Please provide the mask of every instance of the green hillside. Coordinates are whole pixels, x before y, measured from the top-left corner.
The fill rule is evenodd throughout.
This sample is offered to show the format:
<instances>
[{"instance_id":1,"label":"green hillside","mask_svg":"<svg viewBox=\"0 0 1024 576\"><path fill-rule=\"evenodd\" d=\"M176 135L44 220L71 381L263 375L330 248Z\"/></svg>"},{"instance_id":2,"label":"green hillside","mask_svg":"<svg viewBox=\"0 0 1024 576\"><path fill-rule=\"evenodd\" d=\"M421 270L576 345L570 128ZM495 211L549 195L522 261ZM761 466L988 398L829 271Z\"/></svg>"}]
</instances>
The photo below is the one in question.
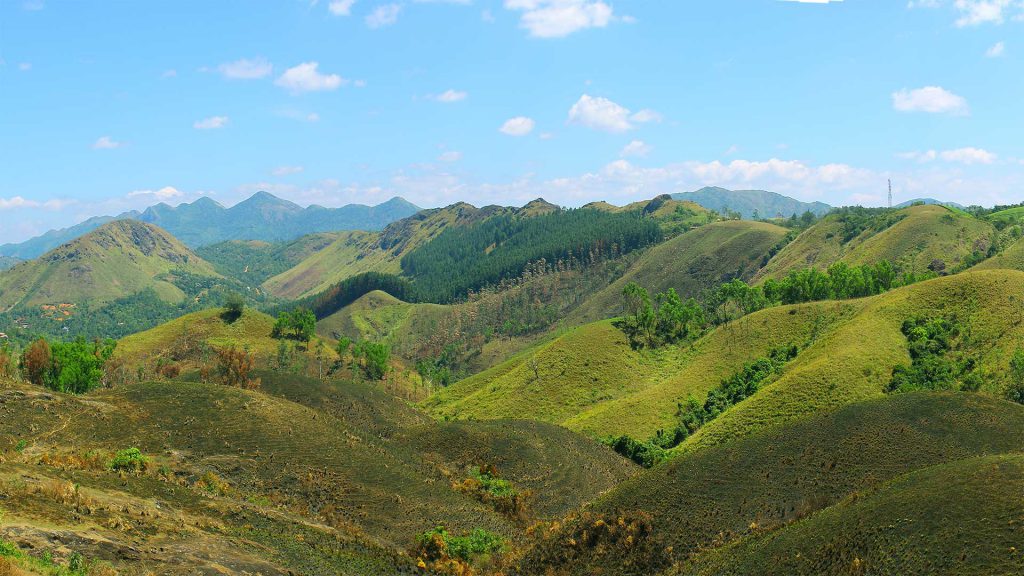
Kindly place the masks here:
<instances>
[{"instance_id":1,"label":"green hillside","mask_svg":"<svg viewBox=\"0 0 1024 576\"><path fill-rule=\"evenodd\" d=\"M749 538L733 546L706 556L680 568L677 574L742 575L754 573L774 575L865 574L948 574L999 575L1018 574L1024 571L1024 559L1020 554L1022 505L1019 495L1024 488L1024 456L1017 454L969 459L915 471L876 489L866 490L829 509L779 531Z\"/></svg>"},{"instance_id":2,"label":"green hillside","mask_svg":"<svg viewBox=\"0 0 1024 576\"><path fill-rule=\"evenodd\" d=\"M904 271L919 273L927 271L937 260L941 270L952 271L974 253L987 251L994 231L993 225L960 212L938 205L920 205L894 211L879 209L845 209L827 216L805 231L773 257L757 275L757 279L779 278L794 270L812 266L824 269L839 261L852 265L873 264L886 259Z\"/></svg>"},{"instance_id":3,"label":"green hillside","mask_svg":"<svg viewBox=\"0 0 1024 576\"><path fill-rule=\"evenodd\" d=\"M599 517L633 510L647 515L652 535L662 547L671 547L675 561L738 541L764 541L780 530L784 535L804 524L816 522L816 513L913 471L963 459L1020 451L1024 446L1024 406L968 393L914 393L861 402L694 454L681 456L619 485L590 508ZM615 564L597 555L578 559L565 573L582 573L601 565ZM540 563L545 555L554 554L549 546L541 546L530 561ZM805 551L800 545L786 546L788 552ZM724 547L723 556L731 556L734 549ZM558 562L550 558L543 563Z\"/></svg>"},{"instance_id":4,"label":"green hillside","mask_svg":"<svg viewBox=\"0 0 1024 576\"><path fill-rule=\"evenodd\" d=\"M435 237L449 226L466 224L477 221L503 209L480 209L465 203L459 203L445 208L425 210L389 225L381 233L361 232L349 232L340 234L338 239L323 249L313 254L288 270L269 279L262 286L272 294L284 298L295 299L321 292L340 281L363 272L378 272L399 273L400 267L399 262L404 255Z\"/></svg>"},{"instance_id":5,"label":"green hillside","mask_svg":"<svg viewBox=\"0 0 1024 576\"><path fill-rule=\"evenodd\" d=\"M339 237L339 233L331 232L310 234L291 241L274 243L256 240L232 240L198 248L196 253L214 266L217 271L223 275L237 280L247 286L257 287L269 278L285 271L331 244Z\"/></svg>"},{"instance_id":6,"label":"green hillside","mask_svg":"<svg viewBox=\"0 0 1024 576\"><path fill-rule=\"evenodd\" d=\"M593 321L615 316L621 313L623 286L634 281L654 294L674 287L682 297L700 296L703 291L735 278L749 280L760 267L766 254L787 235L787 230L771 224L748 221L722 221L699 227L649 249L620 277L603 290L591 297L571 315L572 320L578 322Z\"/></svg>"},{"instance_id":7,"label":"green hillside","mask_svg":"<svg viewBox=\"0 0 1024 576\"><path fill-rule=\"evenodd\" d=\"M20 264L0 275L0 309L63 303L79 304L88 303L92 305L107 302L151 288L166 302L180 302L186 294L175 282L176 276L218 277L213 267L163 230L151 225L131 220L119 220L108 224L37 259Z\"/></svg>"},{"instance_id":8,"label":"green hillside","mask_svg":"<svg viewBox=\"0 0 1024 576\"><path fill-rule=\"evenodd\" d=\"M971 269L975 270L1009 269L1024 271L1024 238L1014 241L997 254L979 263Z\"/></svg>"}]
</instances>

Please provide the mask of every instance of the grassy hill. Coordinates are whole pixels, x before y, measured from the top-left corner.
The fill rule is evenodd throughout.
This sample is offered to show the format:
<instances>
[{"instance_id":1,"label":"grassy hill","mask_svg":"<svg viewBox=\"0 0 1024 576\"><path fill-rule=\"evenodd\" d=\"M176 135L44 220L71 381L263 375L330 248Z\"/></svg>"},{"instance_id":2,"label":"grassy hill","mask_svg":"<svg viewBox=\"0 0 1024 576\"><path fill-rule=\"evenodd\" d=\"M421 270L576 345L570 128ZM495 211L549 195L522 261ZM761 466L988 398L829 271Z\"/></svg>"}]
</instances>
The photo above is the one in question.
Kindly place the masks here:
<instances>
[{"instance_id":1,"label":"grassy hill","mask_svg":"<svg viewBox=\"0 0 1024 576\"><path fill-rule=\"evenodd\" d=\"M219 277L212 267L168 233L154 226L131 220L118 220L105 225L82 237L58 248L35 260L22 263L0 275L0 309L58 303L93 304L107 302L151 288L166 302L179 302L186 295L174 282L176 276L185 275L205 277Z\"/></svg>"},{"instance_id":2,"label":"grassy hill","mask_svg":"<svg viewBox=\"0 0 1024 576\"><path fill-rule=\"evenodd\" d=\"M909 363L907 339L900 331L903 321L917 316L955 316L971 334L963 353L977 363L983 392L1002 396L1013 351L1024 343L1024 329L1017 288L1024 274L1008 271L965 273L924 282L874 297L848 301L815 303L766 309L720 327L690 345L668 347L655 351L632 351L623 333L607 322L586 325L523 351L508 360L436 393L422 405L437 417L482 419L524 417L561 424L571 429L598 436L627 434L644 440L675 423L677 406L691 396L702 400L711 388L774 348L794 344L804 348L778 378L695 433L678 450L693 450L726 442L769 427L864 399L881 396L895 365Z\"/></svg>"},{"instance_id":3,"label":"grassy hill","mask_svg":"<svg viewBox=\"0 0 1024 576\"><path fill-rule=\"evenodd\" d=\"M957 574L998 575L1022 573L1024 561L1019 550L1021 532L1020 523L1024 508L1016 496L1024 487L1024 456L1017 454L964 460L915 471L878 488L865 491L815 516L776 532L749 538L731 547L696 559L693 563L680 568L677 574L739 575L746 574L810 575L827 574Z\"/></svg>"},{"instance_id":4,"label":"grassy hill","mask_svg":"<svg viewBox=\"0 0 1024 576\"><path fill-rule=\"evenodd\" d=\"M979 263L971 269L975 270L1009 269L1024 271L1024 239L1018 239L1007 246L999 253Z\"/></svg>"},{"instance_id":5,"label":"grassy hill","mask_svg":"<svg viewBox=\"0 0 1024 576\"><path fill-rule=\"evenodd\" d=\"M683 455L623 483L591 506L591 512L602 517L629 511L643 513L660 547L671 547L675 561L738 542L754 556L760 544L747 546L744 539L759 543L817 521L816 513L843 502L849 497L871 491L907 473L950 462L1024 450L1024 406L969 393L928 393L891 396L857 403L695 454ZM615 561L598 555L578 559L565 573L582 574L597 566L615 566ZM529 562L557 563L549 546L540 546ZM788 543L784 550L790 553L829 549ZM725 547L721 556L730 558L736 549ZM748 571L732 569L727 573L753 573ZM568 525L564 533L572 533L576 528ZM870 526L882 525L865 517ZM813 573L837 573L831 569ZM556 543L564 534L552 538Z\"/></svg>"},{"instance_id":6,"label":"grassy hill","mask_svg":"<svg viewBox=\"0 0 1024 576\"><path fill-rule=\"evenodd\" d=\"M197 254L212 264L219 273L237 280L247 286L258 287L266 280L289 269L305 259L327 247L339 237L339 233L333 231L306 235L292 241L275 243L256 240L232 240L196 249Z\"/></svg>"},{"instance_id":7,"label":"grassy hill","mask_svg":"<svg viewBox=\"0 0 1024 576\"><path fill-rule=\"evenodd\" d=\"M787 230L771 224L748 221L721 221L701 226L649 249L620 277L603 290L591 297L572 314L572 320L577 322L598 320L615 316L621 313L623 287L630 282L636 282L653 294L673 288L684 298L700 296L701 292L734 278L749 280L760 267L766 254L787 235Z\"/></svg>"},{"instance_id":8,"label":"grassy hill","mask_svg":"<svg viewBox=\"0 0 1024 576\"><path fill-rule=\"evenodd\" d=\"M757 279L779 278L794 270L812 266L824 269L839 261L852 265L868 264L888 260L905 271L920 273L926 271L933 261L940 260L948 271L959 265L975 251L985 252L995 229L991 224L962 212L935 205L918 205L895 211L876 210L864 217L852 212L830 214L806 230L771 259L757 275Z\"/></svg>"}]
</instances>

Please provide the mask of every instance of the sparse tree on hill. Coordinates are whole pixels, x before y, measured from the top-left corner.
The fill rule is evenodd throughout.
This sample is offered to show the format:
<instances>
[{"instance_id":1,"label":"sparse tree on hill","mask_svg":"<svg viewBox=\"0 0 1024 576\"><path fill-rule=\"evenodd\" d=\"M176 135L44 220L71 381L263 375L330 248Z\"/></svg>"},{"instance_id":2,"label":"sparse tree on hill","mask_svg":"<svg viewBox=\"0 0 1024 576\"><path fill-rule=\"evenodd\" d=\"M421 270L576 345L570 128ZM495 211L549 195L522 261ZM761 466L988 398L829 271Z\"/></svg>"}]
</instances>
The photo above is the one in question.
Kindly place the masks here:
<instances>
[{"instance_id":1,"label":"sparse tree on hill","mask_svg":"<svg viewBox=\"0 0 1024 576\"><path fill-rule=\"evenodd\" d=\"M241 317L244 311L245 303L244 298L239 294L235 292L232 292L227 295L225 302L225 308L222 317L227 323L232 323Z\"/></svg>"},{"instance_id":2,"label":"sparse tree on hill","mask_svg":"<svg viewBox=\"0 0 1024 576\"><path fill-rule=\"evenodd\" d=\"M255 367L255 356L247 349L241 349L232 345L227 347L216 350L218 362L218 376L221 382L225 385L247 389L255 389L259 387L261 382L260 378L254 378L251 374Z\"/></svg>"}]
</instances>

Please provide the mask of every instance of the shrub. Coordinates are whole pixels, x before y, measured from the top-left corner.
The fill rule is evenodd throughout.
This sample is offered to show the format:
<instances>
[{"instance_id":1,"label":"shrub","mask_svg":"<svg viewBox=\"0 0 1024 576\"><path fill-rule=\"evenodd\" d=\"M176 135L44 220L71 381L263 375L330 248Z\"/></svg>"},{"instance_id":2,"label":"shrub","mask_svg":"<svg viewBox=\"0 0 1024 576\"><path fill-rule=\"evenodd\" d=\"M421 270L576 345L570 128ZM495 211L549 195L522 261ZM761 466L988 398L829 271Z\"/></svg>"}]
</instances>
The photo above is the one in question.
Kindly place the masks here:
<instances>
[{"instance_id":1,"label":"shrub","mask_svg":"<svg viewBox=\"0 0 1024 576\"><path fill-rule=\"evenodd\" d=\"M109 463L109 468L113 471L121 471L136 474L143 472L148 466L148 460L141 452L138 448L134 447L118 451Z\"/></svg>"},{"instance_id":2,"label":"shrub","mask_svg":"<svg viewBox=\"0 0 1024 576\"><path fill-rule=\"evenodd\" d=\"M247 389L257 389L260 385L262 379L252 377L251 373L255 367L255 355L248 350L231 345L227 347L215 350L218 362L217 371L221 384Z\"/></svg>"},{"instance_id":3,"label":"shrub","mask_svg":"<svg viewBox=\"0 0 1024 576\"><path fill-rule=\"evenodd\" d=\"M417 536L418 550L419 555L429 560L442 560L446 558L453 558L468 562L479 556L499 552L504 548L504 540L499 536L484 529L478 528L463 536L455 536L449 533L444 526L438 526Z\"/></svg>"}]
</instances>

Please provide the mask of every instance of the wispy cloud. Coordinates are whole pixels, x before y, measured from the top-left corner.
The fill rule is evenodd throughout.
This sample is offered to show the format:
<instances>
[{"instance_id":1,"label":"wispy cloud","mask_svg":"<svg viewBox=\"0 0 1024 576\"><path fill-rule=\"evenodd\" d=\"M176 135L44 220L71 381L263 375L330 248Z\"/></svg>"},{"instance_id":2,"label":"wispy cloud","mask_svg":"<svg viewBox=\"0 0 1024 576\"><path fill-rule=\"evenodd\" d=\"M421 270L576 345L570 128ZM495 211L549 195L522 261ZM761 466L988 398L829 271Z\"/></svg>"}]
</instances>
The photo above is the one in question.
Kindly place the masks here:
<instances>
[{"instance_id":1,"label":"wispy cloud","mask_svg":"<svg viewBox=\"0 0 1024 576\"><path fill-rule=\"evenodd\" d=\"M372 29L377 29L395 24L401 11L402 7L400 4L385 4L377 7L369 14L365 18L365 22L368 27Z\"/></svg>"},{"instance_id":2,"label":"wispy cloud","mask_svg":"<svg viewBox=\"0 0 1024 576\"><path fill-rule=\"evenodd\" d=\"M519 116L507 120L498 130L506 135L518 137L527 135L535 128L535 121L528 117Z\"/></svg>"},{"instance_id":3,"label":"wispy cloud","mask_svg":"<svg viewBox=\"0 0 1024 576\"><path fill-rule=\"evenodd\" d=\"M113 140L110 136L102 136L93 143L92 148L95 149L114 149L122 147L124 143Z\"/></svg>"},{"instance_id":4,"label":"wispy cloud","mask_svg":"<svg viewBox=\"0 0 1024 576\"><path fill-rule=\"evenodd\" d=\"M215 116L207 118L195 122L192 126L196 129L202 130L219 129L225 127L228 123L230 119L226 116Z\"/></svg>"},{"instance_id":5,"label":"wispy cloud","mask_svg":"<svg viewBox=\"0 0 1024 576\"><path fill-rule=\"evenodd\" d=\"M272 170L272 175L279 177L291 175L303 172L305 167L299 166L280 166Z\"/></svg>"},{"instance_id":6,"label":"wispy cloud","mask_svg":"<svg viewBox=\"0 0 1024 576\"><path fill-rule=\"evenodd\" d=\"M541 38L558 38L567 36L578 31L590 28L603 28L613 21L613 8L603 1L597 0L505 0L504 5L506 9L522 12L520 19L520 26L528 31L531 36Z\"/></svg>"},{"instance_id":7,"label":"wispy cloud","mask_svg":"<svg viewBox=\"0 0 1024 576\"><path fill-rule=\"evenodd\" d=\"M351 13L351 7L355 4L355 0L333 0L328 5L328 9L330 13L336 16L349 16Z\"/></svg>"},{"instance_id":8,"label":"wispy cloud","mask_svg":"<svg viewBox=\"0 0 1024 576\"><path fill-rule=\"evenodd\" d=\"M258 57L251 59L240 59L232 62L224 63L218 66L218 70L223 77L230 79L260 79L269 76L273 70L272 64L264 58Z\"/></svg>"}]
</instances>

